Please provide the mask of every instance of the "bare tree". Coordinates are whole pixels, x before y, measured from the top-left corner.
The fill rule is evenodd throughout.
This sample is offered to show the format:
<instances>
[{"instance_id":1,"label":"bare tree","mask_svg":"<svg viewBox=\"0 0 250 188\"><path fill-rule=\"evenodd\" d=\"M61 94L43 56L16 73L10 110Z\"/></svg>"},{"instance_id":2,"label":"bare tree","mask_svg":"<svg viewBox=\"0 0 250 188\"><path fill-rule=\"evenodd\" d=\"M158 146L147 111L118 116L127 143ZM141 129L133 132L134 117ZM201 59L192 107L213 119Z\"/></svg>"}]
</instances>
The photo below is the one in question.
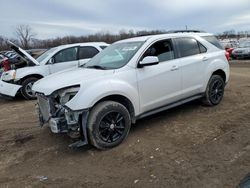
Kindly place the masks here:
<instances>
[{"instance_id":1,"label":"bare tree","mask_svg":"<svg viewBox=\"0 0 250 188\"><path fill-rule=\"evenodd\" d=\"M28 49L32 40L35 36L36 35L33 31L31 27L28 25L18 25L16 28L16 29L15 33L21 45L24 49Z\"/></svg>"}]
</instances>

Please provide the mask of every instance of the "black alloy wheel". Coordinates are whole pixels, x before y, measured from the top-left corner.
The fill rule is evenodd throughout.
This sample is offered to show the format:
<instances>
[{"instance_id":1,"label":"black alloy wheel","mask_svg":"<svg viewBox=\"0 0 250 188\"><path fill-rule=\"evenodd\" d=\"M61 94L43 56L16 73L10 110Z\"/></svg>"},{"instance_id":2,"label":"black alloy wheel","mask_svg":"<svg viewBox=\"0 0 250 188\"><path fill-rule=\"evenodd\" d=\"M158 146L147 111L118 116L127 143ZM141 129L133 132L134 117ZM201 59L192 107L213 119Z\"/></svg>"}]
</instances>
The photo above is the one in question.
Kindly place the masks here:
<instances>
[{"instance_id":1,"label":"black alloy wheel","mask_svg":"<svg viewBox=\"0 0 250 188\"><path fill-rule=\"evenodd\" d=\"M124 134L125 130L125 120L122 114L118 112L109 112L104 116L99 125L99 131L100 137L104 142L111 143L116 141Z\"/></svg>"},{"instance_id":2,"label":"black alloy wheel","mask_svg":"<svg viewBox=\"0 0 250 188\"><path fill-rule=\"evenodd\" d=\"M218 79L219 80L216 80L212 83L211 88L209 92L211 102L214 104L218 104L221 100L223 96L224 90L224 84L222 80Z\"/></svg>"},{"instance_id":3,"label":"black alloy wheel","mask_svg":"<svg viewBox=\"0 0 250 188\"><path fill-rule=\"evenodd\" d=\"M206 91L203 99L202 100L203 104L208 106L212 106L217 105L222 101L224 94L225 83L222 77L218 75L212 75L208 83Z\"/></svg>"},{"instance_id":4,"label":"black alloy wheel","mask_svg":"<svg viewBox=\"0 0 250 188\"><path fill-rule=\"evenodd\" d=\"M92 145L99 149L106 149L114 147L122 143L127 136L129 132L131 125L131 119L130 114L126 107L118 102L110 101L101 102L95 106L93 108L90 112L88 120L87 128L88 132L88 137Z\"/></svg>"}]
</instances>

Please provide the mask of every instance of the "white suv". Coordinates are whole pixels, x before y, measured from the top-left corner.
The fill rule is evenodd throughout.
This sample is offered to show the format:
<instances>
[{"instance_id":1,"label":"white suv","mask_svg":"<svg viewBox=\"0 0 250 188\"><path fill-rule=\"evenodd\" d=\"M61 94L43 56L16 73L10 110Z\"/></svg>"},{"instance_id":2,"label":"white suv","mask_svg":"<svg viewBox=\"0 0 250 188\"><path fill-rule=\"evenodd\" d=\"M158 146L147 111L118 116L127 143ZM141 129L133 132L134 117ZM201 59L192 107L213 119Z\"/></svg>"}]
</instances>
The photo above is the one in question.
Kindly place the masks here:
<instances>
[{"instance_id":1,"label":"white suv","mask_svg":"<svg viewBox=\"0 0 250 188\"><path fill-rule=\"evenodd\" d=\"M17 64L13 65L9 71L3 72L1 77L0 84L0 94L9 96L13 97L20 91L23 96L27 99L34 99L35 95L32 91L32 87L33 83L42 78L48 75L70 68L77 67L77 66L85 63L98 53L104 48L108 46L108 44L102 42L100 43L79 43L59 46L46 51L42 55L35 59L31 56L24 50L14 44L10 42L9 43L12 49L17 53L18 53L21 59Z\"/></svg>"},{"instance_id":2,"label":"white suv","mask_svg":"<svg viewBox=\"0 0 250 188\"><path fill-rule=\"evenodd\" d=\"M100 149L106 149L119 145L126 137L130 129L132 123L141 118L199 98L207 105L213 106L219 104L223 98L224 88L229 79L229 65L225 55L225 52L217 40L212 34L204 33L176 33L174 34L169 34L139 37L120 41L115 43L108 47L83 66L73 70L61 73L57 73L40 80L34 84L33 89L36 93L38 97L38 103L37 107L39 114L41 124L48 123L53 133L67 133L72 137L78 137L81 139L70 146L76 147L90 143Z\"/></svg>"}]
</instances>

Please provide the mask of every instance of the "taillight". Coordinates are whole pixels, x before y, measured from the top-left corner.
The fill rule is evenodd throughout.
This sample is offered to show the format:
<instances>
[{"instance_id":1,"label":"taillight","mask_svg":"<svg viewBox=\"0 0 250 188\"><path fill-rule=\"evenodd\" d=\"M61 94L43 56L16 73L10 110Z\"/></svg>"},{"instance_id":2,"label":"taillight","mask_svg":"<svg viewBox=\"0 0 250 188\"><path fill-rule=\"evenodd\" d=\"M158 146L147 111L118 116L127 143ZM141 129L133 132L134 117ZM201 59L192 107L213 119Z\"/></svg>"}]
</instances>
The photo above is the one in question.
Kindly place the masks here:
<instances>
[{"instance_id":1,"label":"taillight","mask_svg":"<svg viewBox=\"0 0 250 188\"><path fill-rule=\"evenodd\" d=\"M10 63L8 59L4 59L6 60L3 60L2 65L3 63L3 68L5 72L10 70L11 68L10 67Z\"/></svg>"},{"instance_id":2,"label":"taillight","mask_svg":"<svg viewBox=\"0 0 250 188\"><path fill-rule=\"evenodd\" d=\"M230 53L226 51L225 50L225 55L228 61L229 61L230 57Z\"/></svg>"}]
</instances>

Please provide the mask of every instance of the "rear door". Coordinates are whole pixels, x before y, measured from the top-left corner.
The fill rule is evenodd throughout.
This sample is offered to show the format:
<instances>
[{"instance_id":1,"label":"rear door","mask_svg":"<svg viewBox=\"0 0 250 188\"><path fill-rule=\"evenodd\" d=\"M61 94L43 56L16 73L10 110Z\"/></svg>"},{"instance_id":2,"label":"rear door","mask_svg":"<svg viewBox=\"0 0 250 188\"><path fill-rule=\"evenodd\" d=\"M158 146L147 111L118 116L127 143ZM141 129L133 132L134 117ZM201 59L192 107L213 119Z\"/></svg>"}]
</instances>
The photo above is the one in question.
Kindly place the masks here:
<instances>
[{"instance_id":1,"label":"rear door","mask_svg":"<svg viewBox=\"0 0 250 188\"><path fill-rule=\"evenodd\" d=\"M206 53L207 49L199 42L195 39L191 37L185 37L181 38L178 38L174 39L175 43L176 44L178 49L179 63L182 73L182 88L183 94L182 98L184 99L201 93L204 81L204 69L209 59L206 55Z\"/></svg>"},{"instance_id":2,"label":"rear door","mask_svg":"<svg viewBox=\"0 0 250 188\"><path fill-rule=\"evenodd\" d=\"M78 52L79 60L79 65L82 65L86 63L87 62L97 54L99 53L99 50L97 48L90 46L80 46L79 49L79 54Z\"/></svg>"}]
</instances>

